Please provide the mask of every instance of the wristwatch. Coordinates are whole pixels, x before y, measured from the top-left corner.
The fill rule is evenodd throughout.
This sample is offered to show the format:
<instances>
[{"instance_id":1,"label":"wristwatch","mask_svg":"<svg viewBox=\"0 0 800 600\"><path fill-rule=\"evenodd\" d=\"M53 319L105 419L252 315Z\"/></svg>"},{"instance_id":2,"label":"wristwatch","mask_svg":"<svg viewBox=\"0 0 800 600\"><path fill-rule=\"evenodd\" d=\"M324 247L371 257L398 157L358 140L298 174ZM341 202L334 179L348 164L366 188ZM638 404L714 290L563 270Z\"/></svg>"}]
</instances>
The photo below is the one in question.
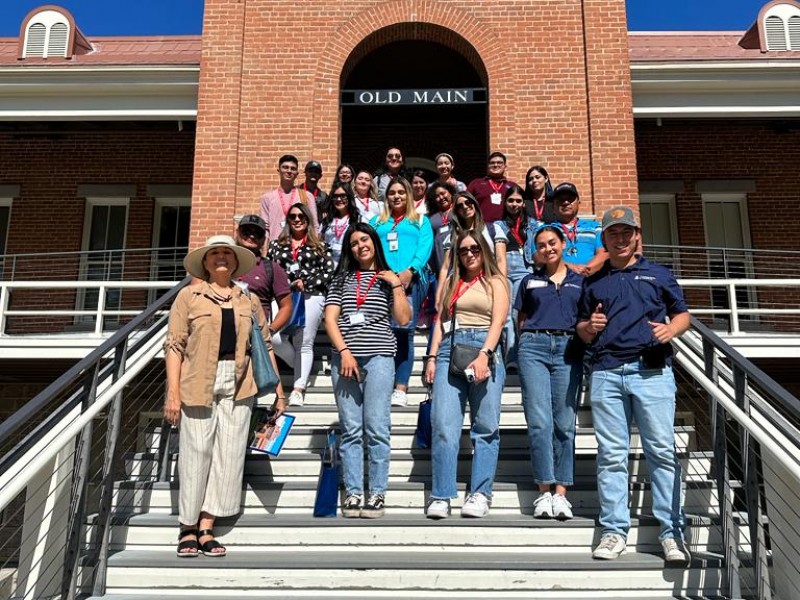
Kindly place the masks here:
<instances>
[{"instance_id":1,"label":"wristwatch","mask_svg":"<svg viewBox=\"0 0 800 600\"><path fill-rule=\"evenodd\" d=\"M495 351L488 348L481 348L480 352L485 353L489 359L493 358Z\"/></svg>"},{"instance_id":2,"label":"wristwatch","mask_svg":"<svg viewBox=\"0 0 800 600\"><path fill-rule=\"evenodd\" d=\"M412 277L413 276L417 275L417 270L412 266L411 266L407 269L412 273Z\"/></svg>"}]
</instances>

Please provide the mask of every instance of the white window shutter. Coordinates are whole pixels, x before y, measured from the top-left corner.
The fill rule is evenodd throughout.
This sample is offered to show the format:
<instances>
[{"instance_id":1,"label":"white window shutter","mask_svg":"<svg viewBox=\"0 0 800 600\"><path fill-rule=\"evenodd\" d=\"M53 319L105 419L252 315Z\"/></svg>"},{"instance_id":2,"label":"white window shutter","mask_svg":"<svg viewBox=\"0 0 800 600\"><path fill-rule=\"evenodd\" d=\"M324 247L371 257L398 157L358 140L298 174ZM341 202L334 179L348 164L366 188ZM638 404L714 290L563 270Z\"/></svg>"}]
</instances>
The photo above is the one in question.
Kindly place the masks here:
<instances>
[{"instance_id":1,"label":"white window shutter","mask_svg":"<svg viewBox=\"0 0 800 600\"><path fill-rule=\"evenodd\" d=\"M800 51L800 15L790 17L788 21L789 43L791 50Z\"/></svg>"},{"instance_id":2,"label":"white window shutter","mask_svg":"<svg viewBox=\"0 0 800 600\"><path fill-rule=\"evenodd\" d=\"M67 47L69 35L69 30L66 23L54 23L50 29L47 47L47 57L55 56L62 57L67 57Z\"/></svg>"},{"instance_id":3,"label":"white window shutter","mask_svg":"<svg viewBox=\"0 0 800 600\"><path fill-rule=\"evenodd\" d=\"M766 18L765 23L767 50L772 51L784 51L788 49L784 22L782 18L774 15Z\"/></svg>"},{"instance_id":4,"label":"white window shutter","mask_svg":"<svg viewBox=\"0 0 800 600\"><path fill-rule=\"evenodd\" d=\"M23 57L43 57L45 50L45 40L47 31L46 26L42 23L37 22L30 24L27 30Z\"/></svg>"}]
</instances>

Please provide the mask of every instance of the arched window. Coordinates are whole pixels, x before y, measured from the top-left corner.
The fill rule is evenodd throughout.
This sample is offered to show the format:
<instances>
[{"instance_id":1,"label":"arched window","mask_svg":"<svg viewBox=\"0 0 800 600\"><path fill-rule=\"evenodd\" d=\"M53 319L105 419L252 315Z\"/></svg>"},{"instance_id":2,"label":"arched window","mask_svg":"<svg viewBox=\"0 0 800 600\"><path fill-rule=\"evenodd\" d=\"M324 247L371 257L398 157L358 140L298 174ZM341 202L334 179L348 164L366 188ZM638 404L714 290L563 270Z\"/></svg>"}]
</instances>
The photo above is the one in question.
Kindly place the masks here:
<instances>
[{"instance_id":1,"label":"arched window","mask_svg":"<svg viewBox=\"0 0 800 600\"><path fill-rule=\"evenodd\" d=\"M70 39L70 19L64 14L56 10L48 9L39 12L30 17L24 31L24 39L22 57L27 58L31 57L46 58L59 57L66 58L72 54L69 47Z\"/></svg>"},{"instance_id":2,"label":"arched window","mask_svg":"<svg viewBox=\"0 0 800 600\"><path fill-rule=\"evenodd\" d=\"M767 45L767 49L771 51L783 51L788 49L787 47L784 21L781 17L773 15L765 18L765 28Z\"/></svg>"},{"instance_id":3,"label":"arched window","mask_svg":"<svg viewBox=\"0 0 800 600\"><path fill-rule=\"evenodd\" d=\"M800 15L796 15L789 18L788 22L789 42L789 46L791 50L800 50Z\"/></svg>"},{"instance_id":4,"label":"arched window","mask_svg":"<svg viewBox=\"0 0 800 600\"><path fill-rule=\"evenodd\" d=\"M763 18L763 24L764 46L767 51L784 51L791 50L800 51L800 5L795 2L777 2L771 6L767 5Z\"/></svg>"}]
</instances>

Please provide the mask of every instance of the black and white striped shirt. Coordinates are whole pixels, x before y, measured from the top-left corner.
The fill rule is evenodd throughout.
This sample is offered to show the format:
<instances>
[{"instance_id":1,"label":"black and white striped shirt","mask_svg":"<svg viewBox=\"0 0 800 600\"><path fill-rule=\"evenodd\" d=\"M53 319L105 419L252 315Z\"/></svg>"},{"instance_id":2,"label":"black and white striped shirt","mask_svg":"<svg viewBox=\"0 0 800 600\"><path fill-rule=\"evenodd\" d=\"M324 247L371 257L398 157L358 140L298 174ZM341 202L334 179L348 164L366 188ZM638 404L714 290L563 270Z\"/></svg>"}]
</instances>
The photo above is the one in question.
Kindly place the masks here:
<instances>
[{"instance_id":1,"label":"black and white striped shirt","mask_svg":"<svg viewBox=\"0 0 800 600\"><path fill-rule=\"evenodd\" d=\"M361 271L359 291L362 297L366 294L365 300L357 311L357 289L358 281L355 273L349 273L342 279L337 277L332 283L327 295L325 305L336 305L341 307L338 325L348 348L355 357L367 357L379 355L395 356L396 350L396 339L390 325L390 320L393 303L393 295L391 285L380 279L376 280L372 287L367 291L369 284L376 271ZM358 313L363 315L363 322L352 324L351 319Z\"/></svg>"}]
</instances>

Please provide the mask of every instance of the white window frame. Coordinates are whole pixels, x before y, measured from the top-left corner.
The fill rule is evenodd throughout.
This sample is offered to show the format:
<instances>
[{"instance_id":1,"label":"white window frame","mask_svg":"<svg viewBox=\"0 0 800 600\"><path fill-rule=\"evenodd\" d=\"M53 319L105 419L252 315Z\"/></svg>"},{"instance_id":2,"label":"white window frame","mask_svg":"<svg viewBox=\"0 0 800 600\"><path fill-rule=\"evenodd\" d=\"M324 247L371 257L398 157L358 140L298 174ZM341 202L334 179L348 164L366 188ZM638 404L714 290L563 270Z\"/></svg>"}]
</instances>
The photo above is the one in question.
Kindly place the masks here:
<instances>
[{"instance_id":1,"label":"white window frame","mask_svg":"<svg viewBox=\"0 0 800 600\"><path fill-rule=\"evenodd\" d=\"M11 219L13 208L13 198L7 197L0 197L0 207L9 207L9 214L8 218L9 220L8 225L7 232L10 231L10 227ZM0 250L0 254L5 255L7 252L7 248L8 238L7 236L4 246Z\"/></svg>"},{"instance_id":2,"label":"white window frame","mask_svg":"<svg viewBox=\"0 0 800 600\"><path fill-rule=\"evenodd\" d=\"M674 246L680 246L680 241L677 223L677 215L675 194L665 193L639 193L639 200L640 208L642 204L668 204L670 223L670 234ZM676 272L679 270L680 260L680 253L676 250L672 250L673 262Z\"/></svg>"},{"instance_id":3,"label":"white window frame","mask_svg":"<svg viewBox=\"0 0 800 600\"><path fill-rule=\"evenodd\" d=\"M67 40L65 45L63 54L57 54L58 57L65 58L69 55L69 40L72 33L69 20L59 11L51 10L45 10L38 13L29 20L25 28L25 38L23 44L23 58L48 58L51 32L54 25L59 24L65 25L67 29ZM36 54L31 54L29 48L29 35L31 27L39 23L45 27L45 36L43 42L43 51L42 55Z\"/></svg>"},{"instance_id":4,"label":"white window frame","mask_svg":"<svg viewBox=\"0 0 800 600\"><path fill-rule=\"evenodd\" d=\"M83 253L88 252L88 248L91 232L91 223L93 207L102 205L107 206L125 206L126 210L124 233L123 234L122 249L126 248L127 242L127 231L129 222L130 210L130 197L115 197L87 197L85 201L85 209L81 249ZM86 293L86 289L80 289L76 295L76 310L82 310L85 301ZM82 254L79 267L79 275L86 272L88 265L88 254ZM85 317L77 316L76 323L86 322Z\"/></svg>"},{"instance_id":5,"label":"white window frame","mask_svg":"<svg viewBox=\"0 0 800 600\"><path fill-rule=\"evenodd\" d=\"M764 46L769 51L795 51L800 50L792 41L789 28L790 19L797 16L800 17L800 7L787 3L773 6L763 15ZM774 48L769 45L770 40L767 34L767 20L774 17L779 19L782 25L785 47L781 48Z\"/></svg>"},{"instance_id":6,"label":"white window frame","mask_svg":"<svg viewBox=\"0 0 800 600\"><path fill-rule=\"evenodd\" d=\"M152 239L151 248L158 248L158 239L160 230L162 209L169 206L180 207L191 207L191 197L155 197L155 211L153 225ZM155 281L158 276L158 269L159 265L157 257L157 250L153 250L151 262L151 280ZM157 297L159 290L150 290L148 303L152 303Z\"/></svg>"}]
</instances>

